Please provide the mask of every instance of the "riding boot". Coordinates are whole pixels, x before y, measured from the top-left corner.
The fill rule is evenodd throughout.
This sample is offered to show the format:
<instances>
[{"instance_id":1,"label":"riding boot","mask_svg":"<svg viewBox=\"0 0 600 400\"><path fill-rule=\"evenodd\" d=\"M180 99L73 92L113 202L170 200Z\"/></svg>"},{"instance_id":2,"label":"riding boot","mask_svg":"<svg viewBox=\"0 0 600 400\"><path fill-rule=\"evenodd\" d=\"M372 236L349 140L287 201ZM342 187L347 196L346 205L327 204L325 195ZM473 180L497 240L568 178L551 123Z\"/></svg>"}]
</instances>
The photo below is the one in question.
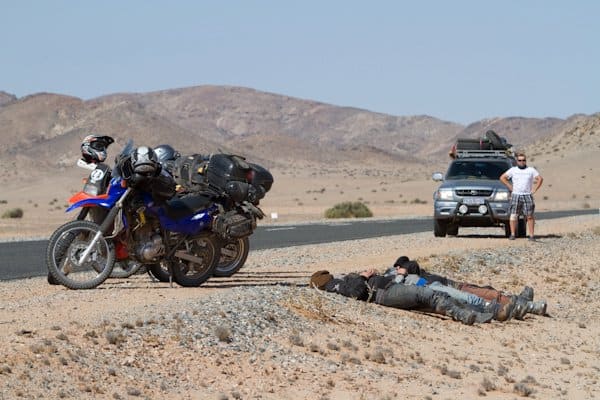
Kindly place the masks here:
<instances>
[{"instance_id":1,"label":"riding boot","mask_svg":"<svg viewBox=\"0 0 600 400\"><path fill-rule=\"evenodd\" d=\"M435 313L451 317L454 321L459 321L464 324L471 325L476 321L478 312L464 307L460 307L448 296L442 293L437 293L433 296L431 307Z\"/></svg>"},{"instance_id":2,"label":"riding boot","mask_svg":"<svg viewBox=\"0 0 600 400\"><path fill-rule=\"evenodd\" d=\"M528 301L526 306L527 310L527 313L531 313L537 315L546 315L547 305L546 301L542 300L540 301Z\"/></svg>"},{"instance_id":3,"label":"riding boot","mask_svg":"<svg viewBox=\"0 0 600 400\"><path fill-rule=\"evenodd\" d=\"M482 312L487 313L492 313L493 319L502 322L509 320L512 316L513 309L515 304L512 302L505 304L498 303L495 299L486 303L482 308Z\"/></svg>"},{"instance_id":4,"label":"riding boot","mask_svg":"<svg viewBox=\"0 0 600 400\"><path fill-rule=\"evenodd\" d=\"M533 301L534 297L534 292L533 288L529 286L525 286L519 296L527 300L528 301Z\"/></svg>"},{"instance_id":5,"label":"riding boot","mask_svg":"<svg viewBox=\"0 0 600 400\"><path fill-rule=\"evenodd\" d=\"M547 305L546 301L528 301L523 298L519 296L515 296L516 298L515 305L513 310L512 315L515 319L522 320L525 314L530 313L538 315L546 315Z\"/></svg>"}]
</instances>

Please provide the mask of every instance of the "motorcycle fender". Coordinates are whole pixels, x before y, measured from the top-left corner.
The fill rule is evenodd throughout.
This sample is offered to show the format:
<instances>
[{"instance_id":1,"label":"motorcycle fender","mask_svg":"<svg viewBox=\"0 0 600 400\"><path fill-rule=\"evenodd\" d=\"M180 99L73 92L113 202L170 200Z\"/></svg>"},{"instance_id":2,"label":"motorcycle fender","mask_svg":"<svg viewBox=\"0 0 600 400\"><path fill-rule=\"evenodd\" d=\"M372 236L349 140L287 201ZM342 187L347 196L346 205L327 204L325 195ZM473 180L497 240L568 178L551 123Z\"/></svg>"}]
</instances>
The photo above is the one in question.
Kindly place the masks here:
<instances>
[{"instance_id":1,"label":"motorcycle fender","mask_svg":"<svg viewBox=\"0 0 600 400\"><path fill-rule=\"evenodd\" d=\"M105 202L108 196L104 194L99 196L92 196L83 192L79 192L71 197L69 200L70 205L66 210L67 213L75 209L83 207L90 207L101 206L106 207L110 206Z\"/></svg>"}]
</instances>

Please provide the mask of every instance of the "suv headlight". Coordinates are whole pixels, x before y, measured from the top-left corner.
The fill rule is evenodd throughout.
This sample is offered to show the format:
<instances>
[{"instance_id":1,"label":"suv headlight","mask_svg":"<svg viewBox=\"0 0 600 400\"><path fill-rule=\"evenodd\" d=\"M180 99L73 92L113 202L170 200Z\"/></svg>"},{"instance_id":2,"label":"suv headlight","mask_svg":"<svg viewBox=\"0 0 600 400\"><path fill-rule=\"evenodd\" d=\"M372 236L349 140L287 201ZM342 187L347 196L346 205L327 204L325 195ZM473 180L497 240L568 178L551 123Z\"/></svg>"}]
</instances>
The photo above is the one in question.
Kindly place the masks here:
<instances>
[{"instance_id":1,"label":"suv headlight","mask_svg":"<svg viewBox=\"0 0 600 400\"><path fill-rule=\"evenodd\" d=\"M493 198L493 201L508 201L509 199L509 192L507 191L502 190L496 192Z\"/></svg>"},{"instance_id":2,"label":"suv headlight","mask_svg":"<svg viewBox=\"0 0 600 400\"><path fill-rule=\"evenodd\" d=\"M439 200L452 200L454 199L453 190L451 189L439 189L436 193L436 199Z\"/></svg>"}]
</instances>

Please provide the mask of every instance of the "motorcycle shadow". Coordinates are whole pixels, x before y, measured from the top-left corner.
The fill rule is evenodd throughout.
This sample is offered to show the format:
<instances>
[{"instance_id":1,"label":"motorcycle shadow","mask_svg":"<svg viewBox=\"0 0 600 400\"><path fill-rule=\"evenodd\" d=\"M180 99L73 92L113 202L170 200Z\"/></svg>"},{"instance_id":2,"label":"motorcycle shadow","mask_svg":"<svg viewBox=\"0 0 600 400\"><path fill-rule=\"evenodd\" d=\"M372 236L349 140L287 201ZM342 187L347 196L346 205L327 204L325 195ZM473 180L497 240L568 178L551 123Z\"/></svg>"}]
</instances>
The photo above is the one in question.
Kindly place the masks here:
<instances>
[{"instance_id":1,"label":"motorcycle shadow","mask_svg":"<svg viewBox=\"0 0 600 400\"><path fill-rule=\"evenodd\" d=\"M304 287L308 286L308 281L312 272L308 271L281 271L247 272L241 271L230 277L213 277L202 286L213 288L253 287L270 286L291 286Z\"/></svg>"},{"instance_id":2,"label":"motorcycle shadow","mask_svg":"<svg viewBox=\"0 0 600 400\"><path fill-rule=\"evenodd\" d=\"M300 287L307 287L309 278L312 273L311 271L281 271L247 272L241 271L230 277L212 277L197 288L209 288L213 289L243 287L293 286ZM173 282L172 288L169 282L164 282L154 281L146 275L138 275L127 278L112 278L106 281L95 290L112 290L116 289L125 290L146 290L144 289L159 290L177 288L182 288L177 283Z\"/></svg>"}]
</instances>

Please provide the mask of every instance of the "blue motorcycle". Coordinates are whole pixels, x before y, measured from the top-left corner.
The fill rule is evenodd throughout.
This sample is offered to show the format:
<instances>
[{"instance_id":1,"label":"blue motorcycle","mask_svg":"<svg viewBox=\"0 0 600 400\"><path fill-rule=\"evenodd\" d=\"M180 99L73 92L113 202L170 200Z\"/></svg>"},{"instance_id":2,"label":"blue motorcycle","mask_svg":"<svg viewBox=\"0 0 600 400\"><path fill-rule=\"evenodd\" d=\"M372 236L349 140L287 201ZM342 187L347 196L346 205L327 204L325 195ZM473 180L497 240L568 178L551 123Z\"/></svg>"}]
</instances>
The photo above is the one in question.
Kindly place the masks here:
<instances>
[{"instance_id":1,"label":"blue motorcycle","mask_svg":"<svg viewBox=\"0 0 600 400\"><path fill-rule=\"evenodd\" d=\"M46 253L47 267L53 278L61 284L72 289L88 289L96 287L109 277L116 261L133 261L147 265L166 264L174 281L182 286L199 286L212 276L219 260L224 228L229 232L229 227L223 227L223 217L219 205L203 194L196 194L165 201L156 201L156 193L135 181L131 170L124 167L134 148L131 140L118 157L107 192L93 196L88 196L72 204L66 211L98 207L108 211L106 216L100 224L84 220L71 221L61 226L51 235ZM214 232L214 227L220 227L219 234Z\"/></svg>"}]
</instances>

